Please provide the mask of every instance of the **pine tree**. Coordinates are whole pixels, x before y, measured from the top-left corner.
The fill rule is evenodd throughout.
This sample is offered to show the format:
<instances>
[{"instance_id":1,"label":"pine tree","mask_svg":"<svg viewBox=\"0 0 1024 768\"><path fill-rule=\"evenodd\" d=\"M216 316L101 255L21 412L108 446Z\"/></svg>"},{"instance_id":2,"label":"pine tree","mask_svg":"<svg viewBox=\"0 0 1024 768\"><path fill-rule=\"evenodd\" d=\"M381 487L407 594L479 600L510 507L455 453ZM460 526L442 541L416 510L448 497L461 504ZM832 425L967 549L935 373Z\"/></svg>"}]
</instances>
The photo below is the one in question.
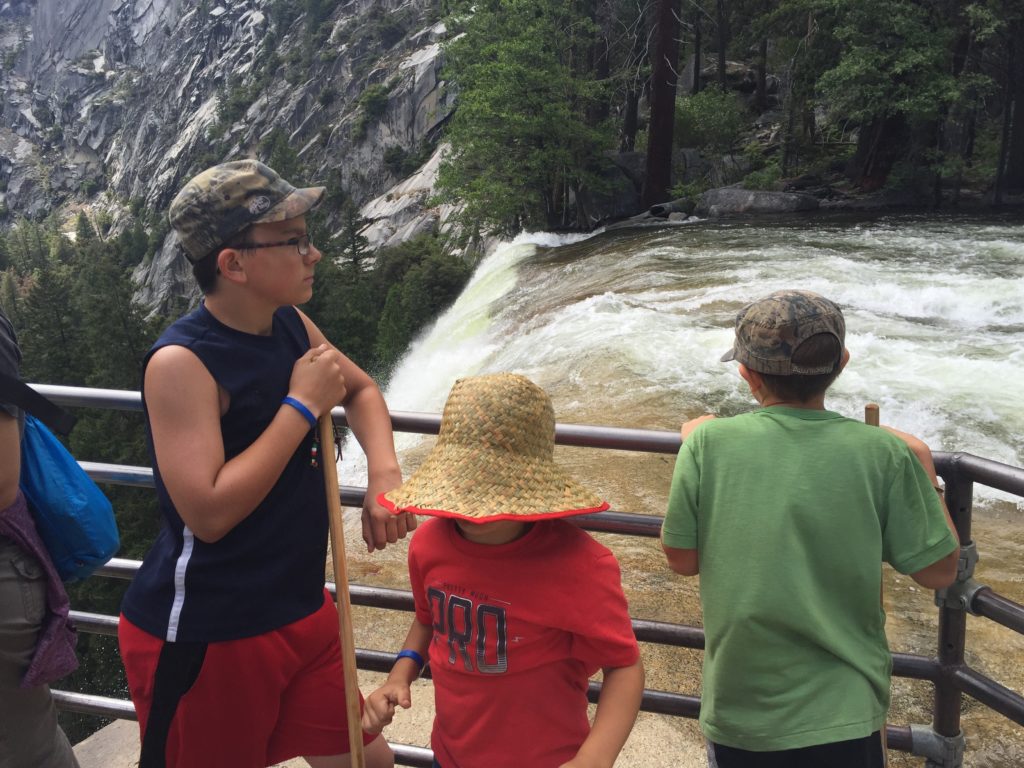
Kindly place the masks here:
<instances>
[{"instance_id":1,"label":"pine tree","mask_svg":"<svg viewBox=\"0 0 1024 768\"><path fill-rule=\"evenodd\" d=\"M0 278L0 307L16 328L19 324L19 302L17 281L13 269L9 269L3 272L2 280Z\"/></svg>"},{"instance_id":2,"label":"pine tree","mask_svg":"<svg viewBox=\"0 0 1024 768\"><path fill-rule=\"evenodd\" d=\"M346 198L341 209L342 228L339 234L339 245L342 257L351 263L357 273L363 269L363 263L369 254L369 241L361 232L372 222L368 219L361 216L359 209L351 198Z\"/></svg>"},{"instance_id":3,"label":"pine tree","mask_svg":"<svg viewBox=\"0 0 1024 768\"><path fill-rule=\"evenodd\" d=\"M31 274L34 270L47 267L49 263L49 248L45 231L37 223L22 219L8 232L5 241L9 261L19 274L24 275Z\"/></svg>"},{"instance_id":4,"label":"pine tree","mask_svg":"<svg viewBox=\"0 0 1024 768\"><path fill-rule=\"evenodd\" d=\"M591 41L592 24L574 5L556 0L520 0L516 2L492 2L480 5L466 23L466 33L447 46L447 76L459 93L459 105L445 134L452 147L440 170L438 184L441 199L464 205L461 221L468 227L509 234L524 228L557 228L575 225L587 217L580 208L582 190L601 188L602 181L594 163L615 141L607 125L593 126L586 122L593 105L605 101L605 90L589 73L576 69L573 56Z\"/></svg>"},{"instance_id":5,"label":"pine tree","mask_svg":"<svg viewBox=\"0 0 1024 768\"><path fill-rule=\"evenodd\" d=\"M84 331L82 320L75 311L72 273L66 265L46 264L32 272L29 291L19 305L17 330L23 354L22 376L29 381L76 386L85 385L88 368L88 351L84 344Z\"/></svg>"},{"instance_id":6,"label":"pine tree","mask_svg":"<svg viewBox=\"0 0 1024 768\"><path fill-rule=\"evenodd\" d=\"M260 143L261 156L266 158L264 162L274 170L283 178L294 184L298 184L304 175L298 155L290 145L287 132L279 126L271 130Z\"/></svg>"},{"instance_id":7,"label":"pine tree","mask_svg":"<svg viewBox=\"0 0 1024 768\"><path fill-rule=\"evenodd\" d=\"M76 231L75 243L78 248L86 247L97 239L96 231L84 211L80 211L76 219Z\"/></svg>"}]
</instances>

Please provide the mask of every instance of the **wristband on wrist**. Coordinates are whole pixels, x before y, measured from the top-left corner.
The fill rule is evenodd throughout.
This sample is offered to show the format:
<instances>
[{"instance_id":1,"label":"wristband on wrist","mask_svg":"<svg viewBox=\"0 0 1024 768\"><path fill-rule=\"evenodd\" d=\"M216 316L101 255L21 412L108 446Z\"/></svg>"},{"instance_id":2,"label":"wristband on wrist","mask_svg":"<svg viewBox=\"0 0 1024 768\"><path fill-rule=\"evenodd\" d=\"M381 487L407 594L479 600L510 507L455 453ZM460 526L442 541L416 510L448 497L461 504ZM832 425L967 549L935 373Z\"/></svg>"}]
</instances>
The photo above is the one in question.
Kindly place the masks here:
<instances>
[{"instance_id":1,"label":"wristband on wrist","mask_svg":"<svg viewBox=\"0 0 1024 768\"><path fill-rule=\"evenodd\" d=\"M414 661L418 667L418 672L422 670L425 663L424 659L417 651L410 649L404 649L396 655L396 662L403 658L408 658Z\"/></svg>"},{"instance_id":2,"label":"wristband on wrist","mask_svg":"<svg viewBox=\"0 0 1024 768\"><path fill-rule=\"evenodd\" d=\"M285 396L282 401L282 404L286 404L296 409L307 421L311 428L315 429L317 425L317 419L309 409L301 402L295 398L290 396Z\"/></svg>"}]
</instances>

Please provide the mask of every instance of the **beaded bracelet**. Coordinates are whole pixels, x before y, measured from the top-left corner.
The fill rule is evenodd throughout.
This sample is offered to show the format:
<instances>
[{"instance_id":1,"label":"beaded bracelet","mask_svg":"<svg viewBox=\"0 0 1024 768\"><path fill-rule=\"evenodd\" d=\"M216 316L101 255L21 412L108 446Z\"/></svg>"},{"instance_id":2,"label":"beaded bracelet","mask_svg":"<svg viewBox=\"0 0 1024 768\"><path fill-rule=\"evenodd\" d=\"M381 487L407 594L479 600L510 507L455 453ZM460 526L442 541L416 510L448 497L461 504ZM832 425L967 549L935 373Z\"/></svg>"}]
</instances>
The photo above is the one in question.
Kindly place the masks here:
<instances>
[{"instance_id":1,"label":"beaded bracelet","mask_svg":"<svg viewBox=\"0 0 1024 768\"><path fill-rule=\"evenodd\" d=\"M286 404L296 409L307 421L311 428L315 429L317 426L317 419L307 407L301 402L295 398L290 396L285 396L282 401L282 404Z\"/></svg>"}]
</instances>

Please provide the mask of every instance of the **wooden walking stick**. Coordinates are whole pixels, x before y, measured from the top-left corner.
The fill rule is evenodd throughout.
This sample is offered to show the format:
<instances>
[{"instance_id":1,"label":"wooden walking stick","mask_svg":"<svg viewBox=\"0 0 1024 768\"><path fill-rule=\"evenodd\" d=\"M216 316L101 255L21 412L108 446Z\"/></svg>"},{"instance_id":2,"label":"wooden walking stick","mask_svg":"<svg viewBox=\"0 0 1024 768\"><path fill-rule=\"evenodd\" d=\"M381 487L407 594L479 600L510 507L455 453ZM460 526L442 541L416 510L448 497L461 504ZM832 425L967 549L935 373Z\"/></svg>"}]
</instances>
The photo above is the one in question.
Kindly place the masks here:
<instances>
[{"instance_id":1,"label":"wooden walking stick","mask_svg":"<svg viewBox=\"0 0 1024 768\"><path fill-rule=\"evenodd\" d=\"M342 510L340 500L340 489L336 461L331 447L335 441L332 416L329 411L319 419L319 438L325 488L328 506L330 529L330 540L336 590L336 599L342 655L347 720L352 768L365 768L355 650L351 618L351 606L347 574Z\"/></svg>"},{"instance_id":2,"label":"wooden walking stick","mask_svg":"<svg viewBox=\"0 0 1024 768\"><path fill-rule=\"evenodd\" d=\"M875 403L869 403L865 405L864 420L866 424L874 426L879 426L880 411L879 406Z\"/></svg>"},{"instance_id":3,"label":"wooden walking stick","mask_svg":"<svg viewBox=\"0 0 1024 768\"><path fill-rule=\"evenodd\" d=\"M865 423L872 426L880 426L880 410L878 404L874 403L869 403L865 405L864 416ZM887 753L887 726L884 722L881 728L881 736L883 759L883 764L888 766ZM884 582L880 590L880 601L884 603Z\"/></svg>"}]
</instances>

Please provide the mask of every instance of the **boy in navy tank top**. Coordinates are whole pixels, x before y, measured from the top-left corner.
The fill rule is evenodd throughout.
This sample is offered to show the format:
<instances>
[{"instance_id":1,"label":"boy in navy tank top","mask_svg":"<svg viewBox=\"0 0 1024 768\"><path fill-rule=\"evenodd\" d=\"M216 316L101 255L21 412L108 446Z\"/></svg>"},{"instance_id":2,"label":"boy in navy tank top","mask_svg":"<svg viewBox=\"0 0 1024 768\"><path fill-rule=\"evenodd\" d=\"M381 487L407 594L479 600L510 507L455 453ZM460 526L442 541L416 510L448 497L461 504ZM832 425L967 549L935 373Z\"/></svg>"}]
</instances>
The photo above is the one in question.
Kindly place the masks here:
<instances>
[{"instance_id":1,"label":"boy in navy tank top","mask_svg":"<svg viewBox=\"0 0 1024 768\"><path fill-rule=\"evenodd\" d=\"M316 325L294 306L310 300L319 252L309 240L304 216L321 201L325 188L295 188L262 163L245 159L212 167L188 182L172 203L169 216L205 298L198 308L166 329L144 362L143 401L157 493L165 524L124 598L118 639L142 733L140 768L260 768L302 755L313 768L345 768L350 764L336 608L323 587L329 521L321 470L311 458L318 418L340 403L368 459L368 487L363 515L364 537L371 551L405 536L416 523L412 514L396 519L374 500L401 482L387 406L371 378L328 342ZM391 768L394 755L380 734L363 733L368 768Z\"/></svg>"}]
</instances>

